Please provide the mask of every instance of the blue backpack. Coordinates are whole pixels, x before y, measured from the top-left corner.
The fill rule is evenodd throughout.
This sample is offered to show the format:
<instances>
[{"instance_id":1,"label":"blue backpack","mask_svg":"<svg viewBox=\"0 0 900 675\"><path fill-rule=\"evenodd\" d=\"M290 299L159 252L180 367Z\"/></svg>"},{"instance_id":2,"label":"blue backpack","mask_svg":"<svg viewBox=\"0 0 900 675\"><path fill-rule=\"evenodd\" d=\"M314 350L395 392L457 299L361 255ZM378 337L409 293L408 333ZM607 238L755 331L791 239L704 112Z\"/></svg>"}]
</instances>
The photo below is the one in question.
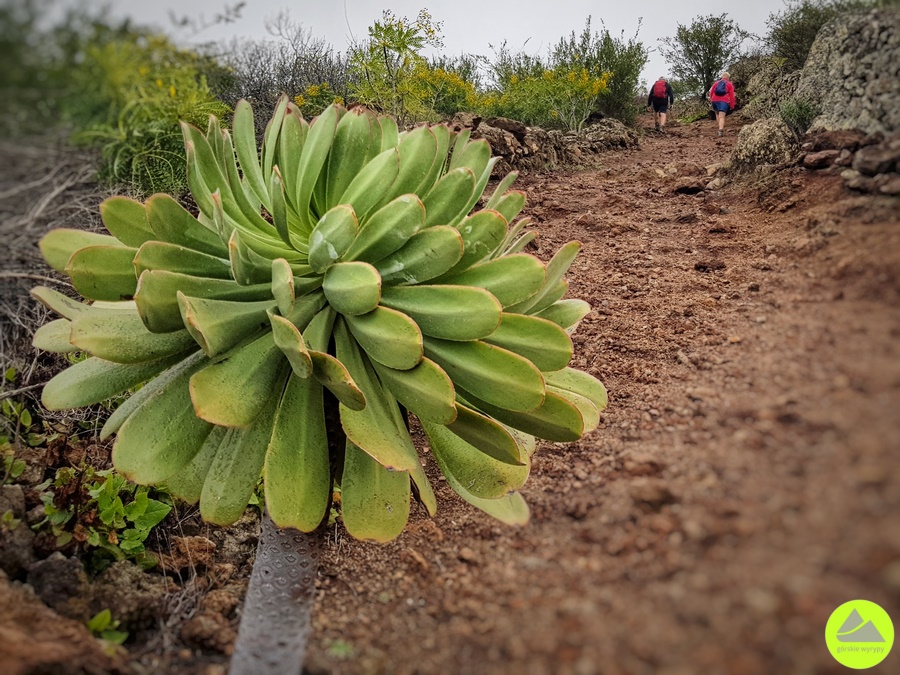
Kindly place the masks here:
<instances>
[{"instance_id":1,"label":"blue backpack","mask_svg":"<svg viewBox=\"0 0 900 675\"><path fill-rule=\"evenodd\" d=\"M714 91L715 95L720 96L725 96L727 93L727 85L725 80L721 79L717 81Z\"/></svg>"}]
</instances>

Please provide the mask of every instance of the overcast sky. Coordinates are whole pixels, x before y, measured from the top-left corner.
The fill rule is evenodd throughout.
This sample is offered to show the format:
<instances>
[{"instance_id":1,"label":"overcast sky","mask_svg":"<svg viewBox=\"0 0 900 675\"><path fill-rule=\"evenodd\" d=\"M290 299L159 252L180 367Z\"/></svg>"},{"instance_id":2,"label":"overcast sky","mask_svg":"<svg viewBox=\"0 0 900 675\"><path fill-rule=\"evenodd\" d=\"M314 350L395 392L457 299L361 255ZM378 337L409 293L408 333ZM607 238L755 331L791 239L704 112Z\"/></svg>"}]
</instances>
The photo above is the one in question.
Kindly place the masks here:
<instances>
[{"instance_id":1,"label":"overcast sky","mask_svg":"<svg viewBox=\"0 0 900 675\"><path fill-rule=\"evenodd\" d=\"M760 35L766 32L765 22L769 14L784 8L784 0L722 1L706 0L455 0L448 2L417 0L248 0L240 19L234 23L212 27L191 39L198 42L211 41L238 36L266 38L265 20L287 8L293 18L341 50L345 49L351 36L364 38L368 26L381 16L382 10L390 9L397 15L413 18L423 6L429 9L435 21L443 22L444 54L470 53L491 55L489 44L498 45L505 40L510 48L542 55L563 36L582 29L586 18L592 15L594 27L599 28L601 18L614 36L624 30L627 37L633 35L642 17L639 39L653 50L643 76L650 82L669 69L656 50L658 39L673 35L678 23L687 24L696 16L726 13L744 29ZM179 15L210 19L235 0L112 0L112 11L115 16L129 16L140 23L156 25L173 33L168 15L171 10ZM184 31L175 34L186 40Z\"/></svg>"}]
</instances>

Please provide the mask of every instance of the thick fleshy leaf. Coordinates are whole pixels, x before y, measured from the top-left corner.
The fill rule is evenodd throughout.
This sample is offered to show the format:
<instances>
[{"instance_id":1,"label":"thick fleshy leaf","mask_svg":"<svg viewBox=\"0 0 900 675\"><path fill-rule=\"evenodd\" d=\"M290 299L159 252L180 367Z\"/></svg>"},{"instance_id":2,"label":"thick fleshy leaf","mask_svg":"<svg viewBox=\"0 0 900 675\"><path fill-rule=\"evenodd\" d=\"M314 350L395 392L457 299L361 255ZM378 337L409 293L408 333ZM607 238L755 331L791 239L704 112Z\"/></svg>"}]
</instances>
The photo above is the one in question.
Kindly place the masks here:
<instances>
[{"instance_id":1,"label":"thick fleshy leaf","mask_svg":"<svg viewBox=\"0 0 900 675\"><path fill-rule=\"evenodd\" d=\"M236 282L242 285L254 285L271 283L271 259L256 252L248 243L248 237L241 234L239 230L234 230L229 241L229 250L232 274Z\"/></svg>"},{"instance_id":2,"label":"thick fleshy leaf","mask_svg":"<svg viewBox=\"0 0 900 675\"><path fill-rule=\"evenodd\" d=\"M76 351L78 348L70 342L71 321L64 318L51 321L38 328L33 337L32 344L36 349L56 353L68 353Z\"/></svg>"},{"instance_id":3,"label":"thick fleshy leaf","mask_svg":"<svg viewBox=\"0 0 900 675\"><path fill-rule=\"evenodd\" d=\"M341 509L343 522L349 533L357 539L387 542L399 535L408 520L410 505L410 475L404 471L389 471L348 440L345 453L344 466L341 483Z\"/></svg>"},{"instance_id":4,"label":"thick fleshy leaf","mask_svg":"<svg viewBox=\"0 0 900 675\"><path fill-rule=\"evenodd\" d=\"M493 209L500 213L506 220L507 222L511 222L521 211L525 204L526 198L524 191L513 190L506 193L494 203Z\"/></svg>"},{"instance_id":5,"label":"thick fleshy leaf","mask_svg":"<svg viewBox=\"0 0 900 675\"><path fill-rule=\"evenodd\" d=\"M310 125L295 112L288 112L283 120L281 133L279 137L279 144L277 160L284 180L287 200L299 213L298 205L294 201L296 197L299 178L299 163L296 159L301 156Z\"/></svg>"},{"instance_id":6,"label":"thick fleshy leaf","mask_svg":"<svg viewBox=\"0 0 900 675\"><path fill-rule=\"evenodd\" d=\"M68 319L72 320L80 316L105 311L96 307L96 305L88 305L77 301L59 292L44 286L40 286L33 288L30 292L31 295L47 308Z\"/></svg>"},{"instance_id":7,"label":"thick fleshy leaf","mask_svg":"<svg viewBox=\"0 0 900 675\"><path fill-rule=\"evenodd\" d=\"M204 482L220 445L226 434L229 430L224 427L213 426L203 444L191 461L175 474L165 480L165 490L174 497L192 505L200 501Z\"/></svg>"},{"instance_id":8,"label":"thick fleshy leaf","mask_svg":"<svg viewBox=\"0 0 900 675\"><path fill-rule=\"evenodd\" d=\"M363 225L369 213L379 204L381 199L388 191L395 180L399 171L399 155L396 147L383 152L371 160L354 178L340 198L340 203L350 204Z\"/></svg>"},{"instance_id":9,"label":"thick fleshy leaf","mask_svg":"<svg viewBox=\"0 0 900 675\"><path fill-rule=\"evenodd\" d=\"M542 287L546 274L544 264L532 255L526 254L517 254L491 260L474 265L456 275L449 276L444 279L446 283L483 288L491 293L505 307L522 301L533 295Z\"/></svg>"},{"instance_id":10,"label":"thick fleshy leaf","mask_svg":"<svg viewBox=\"0 0 900 675\"><path fill-rule=\"evenodd\" d=\"M446 124L431 126L431 130L436 139L437 145L434 162L425 177L414 192L420 195L427 193L443 173L447 166L451 136L451 132L449 128Z\"/></svg>"},{"instance_id":11,"label":"thick fleshy leaf","mask_svg":"<svg viewBox=\"0 0 900 675\"><path fill-rule=\"evenodd\" d=\"M140 276L135 299L140 315L148 329L154 332L169 332L185 328L177 296L179 292L188 297L251 302L271 299L271 284L244 286L233 281L201 278L160 270L144 271Z\"/></svg>"},{"instance_id":12,"label":"thick fleshy leaf","mask_svg":"<svg viewBox=\"0 0 900 675\"><path fill-rule=\"evenodd\" d=\"M189 333L185 330L162 334L149 332L136 312L122 312L91 313L77 318L72 322L70 338L72 344L94 356L117 363L142 363L185 352L195 346L195 342Z\"/></svg>"},{"instance_id":13,"label":"thick fleshy leaf","mask_svg":"<svg viewBox=\"0 0 900 675\"><path fill-rule=\"evenodd\" d=\"M552 392L546 392L544 403L538 408L529 412L519 412L501 408L481 400L464 390L462 394L467 401L479 409L503 423L537 437L556 442L570 442L580 439L584 432L584 421L578 408L562 397Z\"/></svg>"},{"instance_id":14,"label":"thick fleshy leaf","mask_svg":"<svg viewBox=\"0 0 900 675\"><path fill-rule=\"evenodd\" d=\"M341 404L352 410L357 411L365 408L366 402L365 396L356 384L346 368L338 359L324 352L312 350L310 354L314 378L331 391Z\"/></svg>"},{"instance_id":15,"label":"thick fleshy leaf","mask_svg":"<svg viewBox=\"0 0 900 675\"><path fill-rule=\"evenodd\" d=\"M530 361L507 350L480 341L457 342L425 337L425 353L446 371L456 385L495 405L524 412L538 408L544 400L544 381L540 372Z\"/></svg>"},{"instance_id":16,"label":"thick fleshy leaf","mask_svg":"<svg viewBox=\"0 0 900 675\"><path fill-rule=\"evenodd\" d=\"M191 397L197 416L220 426L237 427L249 427L260 414L271 398L272 392L278 390L285 376L286 359L275 343L270 332L245 345L238 348L224 360L207 366L192 376L190 385ZM240 396L235 396L235 392L240 392Z\"/></svg>"},{"instance_id":17,"label":"thick fleshy leaf","mask_svg":"<svg viewBox=\"0 0 900 675\"><path fill-rule=\"evenodd\" d=\"M451 475L473 495L483 499L496 499L524 485L529 473L530 466L527 462L521 465L499 462L463 440L443 426L423 421L422 425L428 437L433 452L443 473Z\"/></svg>"},{"instance_id":18,"label":"thick fleshy leaf","mask_svg":"<svg viewBox=\"0 0 900 675\"><path fill-rule=\"evenodd\" d=\"M482 210L463 220L458 226L464 242L464 252L462 258L454 267L449 274L456 274L489 257L503 239L507 230L507 221L496 211Z\"/></svg>"},{"instance_id":19,"label":"thick fleshy leaf","mask_svg":"<svg viewBox=\"0 0 900 675\"><path fill-rule=\"evenodd\" d=\"M346 260L359 260L374 263L393 253L402 247L420 228L424 222L425 212L424 206L417 196L412 194L405 194L398 197L373 213L361 227L356 238L349 247L343 257Z\"/></svg>"},{"instance_id":20,"label":"thick fleshy leaf","mask_svg":"<svg viewBox=\"0 0 900 675\"><path fill-rule=\"evenodd\" d=\"M385 390L365 356L360 350L347 329L343 319L335 322L335 342L338 359L344 364L366 399L366 407L362 410L354 411L342 405L340 410L342 426L349 440L355 443L384 467L399 471L414 471L419 464L418 457L395 400Z\"/></svg>"},{"instance_id":21,"label":"thick fleshy leaf","mask_svg":"<svg viewBox=\"0 0 900 675\"><path fill-rule=\"evenodd\" d=\"M541 290L523 302L508 308L511 312L522 313L536 313L557 301L563 295L555 296L566 272L581 248L581 242L571 241L559 249L547 265L547 277ZM552 297L552 301L545 302ZM564 288L562 294L566 293Z\"/></svg>"},{"instance_id":22,"label":"thick fleshy leaf","mask_svg":"<svg viewBox=\"0 0 900 675\"><path fill-rule=\"evenodd\" d=\"M358 222L352 207L342 203L329 210L318 222L309 237L309 264L314 271L321 273L330 265L338 261L342 258L356 238L358 230Z\"/></svg>"},{"instance_id":23,"label":"thick fleshy leaf","mask_svg":"<svg viewBox=\"0 0 900 675\"><path fill-rule=\"evenodd\" d=\"M563 298L568 290L568 282L565 278L555 284L552 288L542 290L539 295L543 296L535 302L535 304L527 310L526 314L537 314L551 306ZM527 302L533 302L533 298Z\"/></svg>"},{"instance_id":24,"label":"thick fleshy leaf","mask_svg":"<svg viewBox=\"0 0 900 675\"><path fill-rule=\"evenodd\" d=\"M463 241L458 229L448 226L435 226L417 232L397 251L374 264L381 275L384 284L415 284L422 283L442 275L454 266L463 255Z\"/></svg>"},{"instance_id":25,"label":"thick fleshy leaf","mask_svg":"<svg viewBox=\"0 0 900 675\"><path fill-rule=\"evenodd\" d=\"M168 357L159 361L135 364L119 364L92 357L70 367L53 377L44 387L42 394L42 404L49 410L62 410L84 407L106 400L148 380L179 360L181 357Z\"/></svg>"},{"instance_id":26,"label":"thick fleshy leaf","mask_svg":"<svg viewBox=\"0 0 900 675\"><path fill-rule=\"evenodd\" d=\"M495 209L498 202L507 192L517 178L519 173L516 170L507 174L498 185L485 205L485 209Z\"/></svg>"},{"instance_id":27,"label":"thick fleshy leaf","mask_svg":"<svg viewBox=\"0 0 900 675\"><path fill-rule=\"evenodd\" d=\"M503 313L501 322L497 330L483 340L488 343L504 348L526 358L542 371L555 371L567 366L573 354L573 345L570 337L563 329L553 322L536 317L517 314Z\"/></svg>"},{"instance_id":28,"label":"thick fleshy leaf","mask_svg":"<svg viewBox=\"0 0 900 675\"><path fill-rule=\"evenodd\" d=\"M507 525L514 526L523 526L527 524L530 518L530 511L523 497L518 492L514 492L497 499L483 499L476 497L470 493L459 483L455 479L448 477L448 482L455 492L468 503L494 518Z\"/></svg>"},{"instance_id":29,"label":"thick fleshy leaf","mask_svg":"<svg viewBox=\"0 0 900 675\"><path fill-rule=\"evenodd\" d=\"M546 383L560 389L565 389L588 399L601 411L606 408L608 400L606 388L598 379L585 372L571 368L566 368L555 372L545 373Z\"/></svg>"},{"instance_id":30,"label":"thick fleshy leaf","mask_svg":"<svg viewBox=\"0 0 900 675\"><path fill-rule=\"evenodd\" d=\"M295 203L300 215L303 228L302 234L309 234L321 214L314 214L311 208L311 202L316 183L325 165L333 140L338 122L338 115L336 107L330 106L314 120L310 127L299 162L297 190Z\"/></svg>"},{"instance_id":31,"label":"thick fleshy leaf","mask_svg":"<svg viewBox=\"0 0 900 675\"><path fill-rule=\"evenodd\" d=\"M148 222L145 206L140 202L124 196L114 196L103 201L100 205L100 214L105 227L117 240L130 247L139 247L144 243L155 238Z\"/></svg>"},{"instance_id":32,"label":"thick fleshy leaf","mask_svg":"<svg viewBox=\"0 0 900 675\"><path fill-rule=\"evenodd\" d=\"M220 443L203 485L200 501L200 514L205 521L220 525L230 525L241 517L256 487L262 472L267 448L271 435L277 397L273 396L265 402L262 411L250 427L243 429L229 429Z\"/></svg>"},{"instance_id":33,"label":"thick fleshy leaf","mask_svg":"<svg viewBox=\"0 0 900 675\"><path fill-rule=\"evenodd\" d=\"M584 428L583 433L586 434L597 428L600 418L600 412L594 403L585 397L570 391L547 385L547 391L555 394L566 400L577 408L581 414L584 421Z\"/></svg>"},{"instance_id":34,"label":"thick fleshy leaf","mask_svg":"<svg viewBox=\"0 0 900 675\"><path fill-rule=\"evenodd\" d=\"M105 440L117 431L131 415L173 381L186 373L190 375L209 361L203 352L196 351L177 363L166 369L132 394L117 407L107 419L99 434L100 440Z\"/></svg>"},{"instance_id":35,"label":"thick fleshy leaf","mask_svg":"<svg viewBox=\"0 0 900 675\"><path fill-rule=\"evenodd\" d=\"M331 499L331 478L323 402L322 386L314 380L290 377L279 405L266 454L264 468L266 506L273 521L280 527L291 527L307 532L314 531L322 521Z\"/></svg>"},{"instance_id":36,"label":"thick fleshy leaf","mask_svg":"<svg viewBox=\"0 0 900 675\"><path fill-rule=\"evenodd\" d=\"M559 300L535 315L551 321L570 333L577 327L580 322L591 310L590 305L585 301L578 299Z\"/></svg>"},{"instance_id":37,"label":"thick fleshy leaf","mask_svg":"<svg viewBox=\"0 0 900 675\"><path fill-rule=\"evenodd\" d=\"M228 252L227 246L216 233L202 224L173 198L168 195L158 194L150 197L146 203L147 216L151 228L158 239L221 258L227 258Z\"/></svg>"},{"instance_id":38,"label":"thick fleshy leaf","mask_svg":"<svg viewBox=\"0 0 900 675\"><path fill-rule=\"evenodd\" d=\"M308 350L299 329L287 319L274 314L270 310L269 317L272 328L273 337L276 345L284 354L287 358L295 375L304 379L309 378L313 371L312 361Z\"/></svg>"},{"instance_id":39,"label":"thick fleshy leaf","mask_svg":"<svg viewBox=\"0 0 900 675\"><path fill-rule=\"evenodd\" d=\"M223 279L231 279L231 268L228 261L175 244L157 241L149 241L141 246L133 260L134 267L137 275L146 270L166 270L186 274L193 276Z\"/></svg>"},{"instance_id":40,"label":"thick fleshy leaf","mask_svg":"<svg viewBox=\"0 0 900 675\"><path fill-rule=\"evenodd\" d=\"M507 429L496 421L461 403L457 403L457 417L455 421L447 426L448 430L480 451L504 464L521 465L525 457L514 435Z\"/></svg>"},{"instance_id":41,"label":"thick fleshy leaf","mask_svg":"<svg viewBox=\"0 0 900 675\"><path fill-rule=\"evenodd\" d=\"M87 299L113 301L129 299L136 295L137 279L132 261L136 253L136 249L114 246L93 246L78 250L70 257L64 272L71 277L75 289Z\"/></svg>"},{"instance_id":42,"label":"thick fleshy leaf","mask_svg":"<svg viewBox=\"0 0 900 675\"><path fill-rule=\"evenodd\" d=\"M256 140L256 134L252 108L246 100L241 99L236 106L233 120L234 140L235 147L244 177L258 199L267 209L271 207L268 196L266 183L263 177Z\"/></svg>"},{"instance_id":43,"label":"thick fleshy leaf","mask_svg":"<svg viewBox=\"0 0 900 675\"><path fill-rule=\"evenodd\" d=\"M272 201L272 223L279 236L284 243L292 248L295 247L290 234L289 219L284 182L279 169L276 165L272 171L269 188L270 198Z\"/></svg>"},{"instance_id":44,"label":"thick fleshy leaf","mask_svg":"<svg viewBox=\"0 0 900 675\"><path fill-rule=\"evenodd\" d=\"M399 132L397 122L390 116L385 115L379 117L378 121L381 128L382 135L381 150L382 152L388 149L397 147L399 140Z\"/></svg>"},{"instance_id":45,"label":"thick fleshy leaf","mask_svg":"<svg viewBox=\"0 0 900 675\"><path fill-rule=\"evenodd\" d=\"M398 146L400 165L398 175L389 192L385 194L381 203L385 203L403 194L419 194L418 189L425 180L437 158L438 142L434 132L426 125L422 125L404 135Z\"/></svg>"},{"instance_id":46,"label":"thick fleshy leaf","mask_svg":"<svg viewBox=\"0 0 900 675\"><path fill-rule=\"evenodd\" d=\"M285 259L281 258L272 261L272 294L276 301L280 313L284 316L289 316L293 309L296 297L296 292L293 273L289 264Z\"/></svg>"},{"instance_id":47,"label":"thick fleshy leaf","mask_svg":"<svg viewBox=\"0 0 900 675\"><path fill-rule=\"evenodd\" d=\"M368 160L370 145L375 140L372 127L379 123L374 115L364 107L357 107L347 111L338 123L328 157L326 191L326 208L330 209L339 203L339 199ZM380 138L378 143L380 151Z\"/></svg>"},{"instance_id":48,"label":"thick fleshy leaf","mask_svg":"<svg viewBox=\"0 0 900 675\"><path fill-rule=\"evenodd\" d=\"M461 213L475 191L476 178L470 169L463 167L446 173L431 189L423 199L426 210L426 216L425 227L440 225L451 224Z\"/></svg>"},{"instance_id":49,"label":"thick fleshy leaf","mask_svg":"<svg viewBox=\"0 0 900 675\"><path fill-rule=\"evenodd\" d=\"M428 420L441 424L451 424L457 417L454 387L449 377L437 364L424 357L417 366L408 370L398 370L386 367L373 360L372 363L381 380L401 404L421 419Z\"/></svg>"},{"instance_id":50,"label":"thick fleshy leaf","mask_svg":"<svg viewBox=\"0 0 900 675\"><path fill-rule=\"evenodd\" d=\"M424 335L450 340L466 341L480 339L492 334L500 324L502 307L495 297L486 290L465 286L435 285L389 286L383 289L382 305L400 311L409 316L416 322Z\"/></svg>"},{"instance_id":51,"label":"thick fleshy leaf","mask_svg":"<svg viewBox=\"0 0 900 675\"><path fill-rule=\"evenodd\" d=\"M359 261L337 263L330 266L325 274L322 288L329 303L337 312L349 316L362 315L373 311L378 305L381 295L381 278L375 267L368 263Z\"/></svg>"},{"instance_id":52,"label":"thick fleshy leaf","mask_svg":"<svg viewBox=\"0 0 900 675\"><path fill-rule=\"evenodd\" d=\"M115 468L129 479L142 484L156 484L175 474L191 461L203 444L213 425L195 417L191 402L189 382L192 373L203 365L200 361L196 367L187 369L158 389L136 410L131 414L118 431L112 455Z\"/></svg>"},{"instance_id":53,"label":"thick fleshy leaf","mask_svg":"<svg viewBox=\"0 0 900 675\"><path fill-rule=\"evenodd\" d=\"M417 324L410 317L398 311L379 306L371 312L358 316L344 316L355 339L371 358L389 367L404 370L412 368L421 361L423 354L422 334Z\"/></svg>"},{"instance_id":54,"label":"thick fleshy leaf","mask_svg":"<svg viewBox=\"0 0 900 675\"><path fill-rule=\"evenodd\" d=\"M51 231L41 238L38 244L43 256L52 269L65 274L66 265L74 252L87 247L119 247L131 250L112 236L97 233L65 228L59 228Z\"/></svg>"},{"instance_id":55,"label":"thick fleshy leaf","mask_svg":"<svg viewBox=\"0 0 900 675\"><path fill-rule=\"evenodd\" d=\"M224 353L239 343L266 328L268 324L267 311L274 307L274 301L242 302L188 297L179 292L177 296L183 324L193 338L210 358Z\"/></svg>"}]
</instances>

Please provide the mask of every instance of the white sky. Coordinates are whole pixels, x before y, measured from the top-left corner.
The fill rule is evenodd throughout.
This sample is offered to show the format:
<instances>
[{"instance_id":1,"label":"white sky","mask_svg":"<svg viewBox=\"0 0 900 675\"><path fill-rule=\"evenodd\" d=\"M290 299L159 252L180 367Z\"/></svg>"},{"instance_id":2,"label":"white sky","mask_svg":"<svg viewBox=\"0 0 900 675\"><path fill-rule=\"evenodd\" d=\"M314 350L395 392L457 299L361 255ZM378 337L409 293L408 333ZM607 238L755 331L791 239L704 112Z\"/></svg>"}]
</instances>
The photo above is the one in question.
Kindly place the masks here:
<instances>
[{"instance_id":1,"label":"white sky","mask_svg":"<svg viewBox=\"0 0 900 675\"><path fill-rule=\"evenodd\" d=\"M421 8L427 7L436 21L443 21L444 54L472 53L490 55L489 44L499 45L504 39L513 51L523 50L542 55L563 36L582 29L586 18L592 15L594 28L600 28L601 18L612 34L634 35L639 17L644 19L638 37L653 50L643 76L649 83L669 70L656 50L658 39L674 35L677 23L688 24L697 16L726 13L744 29L759 35L766 33L765 22L769 14L784 9L784 0L645 0L641 1L627 0L455 0L448 2L411 0L247 0L241 19L234 23L212 27L192 39L199 43L237 36L264 38L268 36L264 23L283 9L289 10L291 17L342 51L347 47L349 35L365 38L367 28L387 7L397 15L413 18ZM210 19L236 0L113 0L110 4L114 16L129 16L139 23L155 25L171 33L170 10L181 16ZM88 0L88 4L99 5L99 0Z\"/></svg>"}]
</instances>

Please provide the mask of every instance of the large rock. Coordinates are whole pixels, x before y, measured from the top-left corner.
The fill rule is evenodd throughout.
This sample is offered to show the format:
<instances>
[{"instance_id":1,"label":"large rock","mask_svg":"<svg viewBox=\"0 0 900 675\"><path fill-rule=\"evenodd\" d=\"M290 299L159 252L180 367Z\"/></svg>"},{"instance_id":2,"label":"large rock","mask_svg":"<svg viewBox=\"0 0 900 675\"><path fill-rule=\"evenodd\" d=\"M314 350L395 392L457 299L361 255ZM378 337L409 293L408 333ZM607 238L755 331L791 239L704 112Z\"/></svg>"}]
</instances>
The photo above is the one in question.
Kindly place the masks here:
<instances>
[{"instance_id":1,"label":"large rock","mask_svg":"<svg viewBox=\"0 0 900 675\"><path fill-rule=\"evenodd\" d=\"M900 12L895 9L884 9L861 13L850 13L837 17L822 27L813 44L799 81L796 95L819 103L822 112L813 122L812 129L860 129L869 133L883 132L887 135L900 130Z\"/></svg>"},{"instance_id":2,"label":"large rock","mask_svg":"<svg viewBox=\"0 0 900 675\"><path fill-rule=\"evenodd\" d=\"M797 95L797 89L800 76L800 71L785 72L782 65L775 58L766 58L759 61L758 68L750 78L744 90L744 96L749 99L749 103L741 110L749 119L756 120L779 116L780 105L789 99Z\"/></svg>"},{"instance_id":3,"label":"large rock","mask_svg":"<svg viewBox=\"0 0 900 675\"><path fill-rule=\"evenodd\" d=\"M527 127L516 121L503 118L490 118L483 121L472 134L473 138L483 138L490 143L493 155L501 157L494 170L495 175L503 175L511 170L530 170L535 171L567 165L590 165L600 153L612 150L633 148L639 146L639 138L636 132L614 119L604 119L586 127L580 132L547 131L536 127Z\"/></svg>"},{"instance_id":4,"label":"large rock","mask_svg":"<svg viewBox=\"0 0 900 675\"><path fill-rule=\"evenodd\" d=\"M758 166L786 164L794 160L798 150L798 144L793 134L782 120L773 118L758 121L744 127L739 132L738 139L731 156L731 168L740 171L752 170Z\"/></svg>"}]
</instances>

